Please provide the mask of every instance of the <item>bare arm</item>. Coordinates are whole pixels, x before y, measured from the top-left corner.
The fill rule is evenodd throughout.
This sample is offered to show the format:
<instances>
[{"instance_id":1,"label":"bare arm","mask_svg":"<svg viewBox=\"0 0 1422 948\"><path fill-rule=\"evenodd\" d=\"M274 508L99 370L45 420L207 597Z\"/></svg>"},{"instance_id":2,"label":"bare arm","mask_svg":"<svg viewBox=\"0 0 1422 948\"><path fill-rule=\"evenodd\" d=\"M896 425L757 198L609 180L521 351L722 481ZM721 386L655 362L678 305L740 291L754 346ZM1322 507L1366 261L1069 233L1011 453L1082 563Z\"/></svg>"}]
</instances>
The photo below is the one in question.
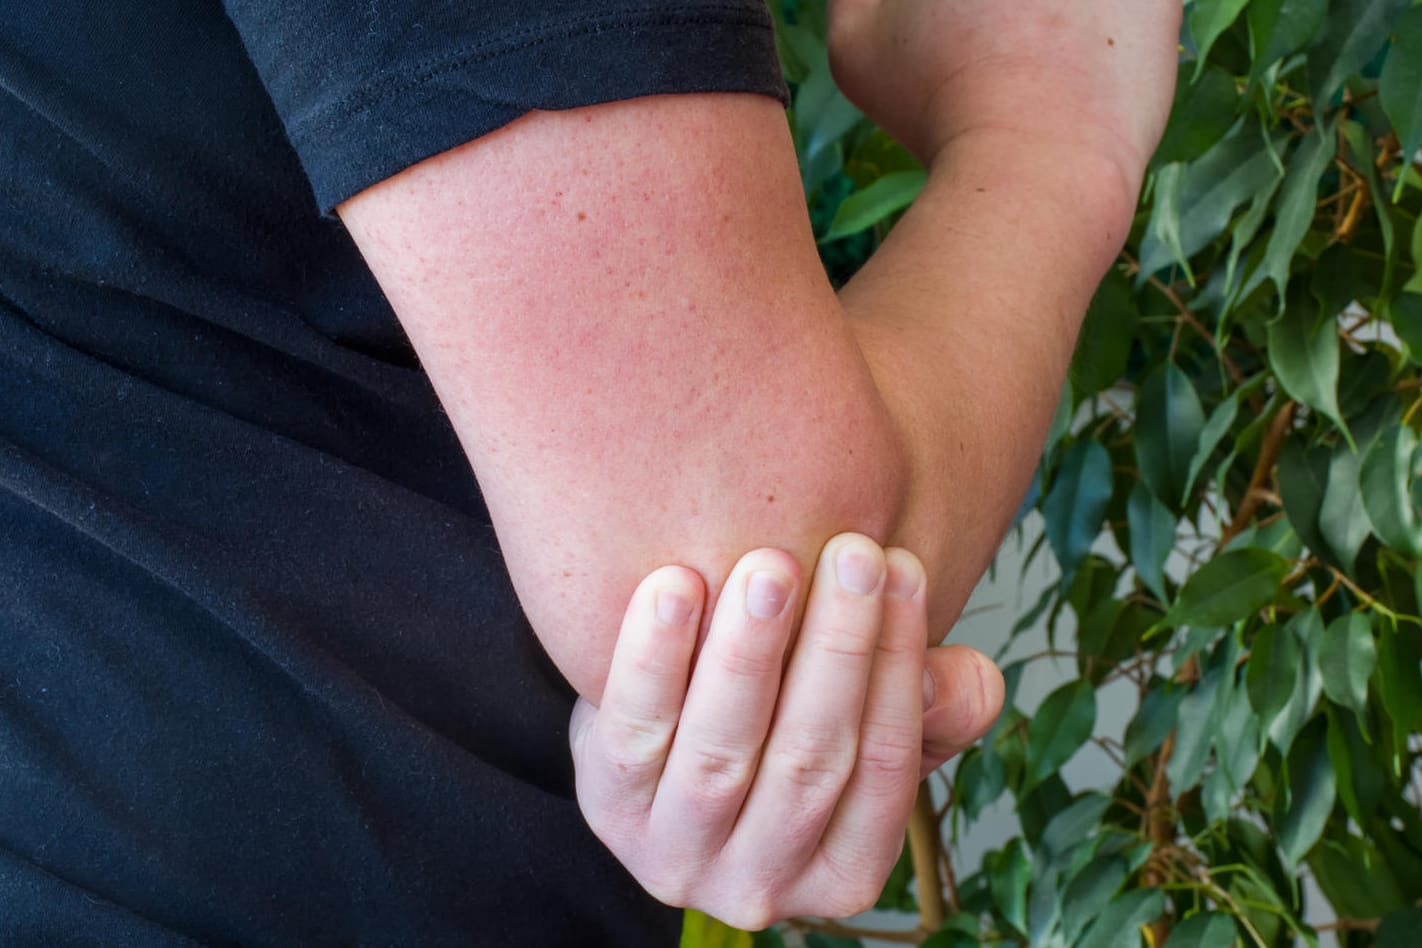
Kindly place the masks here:
<instances>
[{"instance_id":1,"label":"bare arm","mask_svg":"<svg viewBox=\"0 0 1422 948\"><path fill-rule=\"evenodd\" d=\"M1129 205L1099 159L1006 148L990 134L965 136L936 155L925 199L840 301L823 278L807 221L784 117L774 102L750 96L706 95L641 100L527 117L497 133L419 165L349 201L339 209L419 351L477 471L523 604L550 655L584 696L599 697L622 610L641 577L663 563L678 562L706 576L713 598L742 550L773 543L807 571L827 537L849 529L906 546L920 555L929 576L931 628L944 632L986 563L1026 484L1088 294L1116 249Z\"/></svg>"}]
</instances>

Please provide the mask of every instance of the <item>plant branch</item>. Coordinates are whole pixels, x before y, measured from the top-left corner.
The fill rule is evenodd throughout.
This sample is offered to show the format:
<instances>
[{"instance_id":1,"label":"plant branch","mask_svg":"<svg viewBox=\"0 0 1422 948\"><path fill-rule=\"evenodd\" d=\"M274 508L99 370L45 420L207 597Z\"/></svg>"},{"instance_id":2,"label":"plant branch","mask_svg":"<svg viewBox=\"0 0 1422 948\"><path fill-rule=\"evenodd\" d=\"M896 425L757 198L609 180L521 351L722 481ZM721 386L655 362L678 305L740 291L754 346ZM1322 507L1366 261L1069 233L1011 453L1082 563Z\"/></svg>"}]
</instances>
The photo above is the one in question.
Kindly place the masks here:
<instances>
[{"instance_id":1,"label":"plant branch","mask_svg":"<svg viewBox=\"0 0 1422 948\"><path fill-rule=\"evenodd\" d=\"M1248 525L1256 513L1265 485L1269 479L1293 420L1296 403L1290 400L1280 410L1271 422L1264 436L1259 455L1250 482L1240 506L1233 519L1221 532L1219 547L1223 548Z\"/></svg>"},{"instance_id":2,"label":"plant branch","mask_svg":"<svg viewBox=\"0 0 1422 948\"><path fill-rule=\"evenodd\" d=\"M786 925L803 932L809 932L847 938L868 938L888 942L918 945L925 933L918 931L884 930L846 925L829 920L796 918L787 920Z\"/></svg>"},{"instance_id":3,"label":"plant branch","mask_svg":"<svg viewBox=\"0 0 1422 948\"><path fill-rule=\"evenodd\" d=\"M1374 932L1380 927L1380 919L1341 918L1333 922L1321 924L1314 927L1316 931L1361 931Z\"/></svg>"},{"instance_id":4,"label":"plant branch","mask_svg":"<svg viewBox=\"0 0 1422 948\"><path fill-rule=\"evenodd\" d=\"M942 881L939 877L941 839L928 781L920 784L908 826L908 839L917 887L917 895L920 908L920 927L928 932L938 931L945 918Z\"/></svg>"}]
</instances>

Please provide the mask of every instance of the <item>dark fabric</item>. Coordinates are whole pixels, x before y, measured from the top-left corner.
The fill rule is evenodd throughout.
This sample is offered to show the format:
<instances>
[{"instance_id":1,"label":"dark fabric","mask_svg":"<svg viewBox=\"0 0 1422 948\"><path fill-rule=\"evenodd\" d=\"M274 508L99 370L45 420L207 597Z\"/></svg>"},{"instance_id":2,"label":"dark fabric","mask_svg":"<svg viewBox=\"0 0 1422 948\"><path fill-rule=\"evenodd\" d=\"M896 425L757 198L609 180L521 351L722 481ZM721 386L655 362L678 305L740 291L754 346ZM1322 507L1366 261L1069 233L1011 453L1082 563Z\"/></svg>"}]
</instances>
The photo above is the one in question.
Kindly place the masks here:
<instances>
[{"instance_id":1,"label":"dark fabric","mask_svg":"<svg viewBox=\"0 0 1422 948\"><path fill-rule=\"evenodd\" d=\"M45 4L0 0L0 943L7 946L330 945L674 945L680 916L651 902L588 833L573 801L565 731L572 695L537 645L517 605L480 497L459 447L388 306L343 230L323 210L413 162L494 129L525 112L661 92L724 89L783 95L764 11L755 3L306 2L59 0Z\"/></svg>"}]
</instances>

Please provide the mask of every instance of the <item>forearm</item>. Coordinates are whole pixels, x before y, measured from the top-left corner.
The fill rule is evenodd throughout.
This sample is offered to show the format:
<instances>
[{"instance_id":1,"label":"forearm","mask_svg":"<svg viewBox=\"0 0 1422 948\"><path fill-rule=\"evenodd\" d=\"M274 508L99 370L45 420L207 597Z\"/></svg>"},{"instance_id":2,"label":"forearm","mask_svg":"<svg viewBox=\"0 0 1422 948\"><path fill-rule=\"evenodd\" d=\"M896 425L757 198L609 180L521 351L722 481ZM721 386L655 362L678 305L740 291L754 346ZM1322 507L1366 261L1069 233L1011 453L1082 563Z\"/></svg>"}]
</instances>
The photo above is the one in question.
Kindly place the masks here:
<instances>
[{"instance_id":1,"label":"forearm","mask_svg":"<svg viewBox=\"0 0 1422 948\"><path fill-rule=\"evenodd\" d=\"M950 146L936 162L923 194L873 258L839 295L880 390L901 432L908 464L905 500L891 541L916 551L929 571L932 630L941 635L951 625L996 549L1028 485L1060 392L1080 322L1098 282L1120 248L1132 209L1113 167L1103 162L1092 167L1078 151L1056 151L1040 142L1025 148L1012 133L991 134Z\"/></svg>"}]
</instances>

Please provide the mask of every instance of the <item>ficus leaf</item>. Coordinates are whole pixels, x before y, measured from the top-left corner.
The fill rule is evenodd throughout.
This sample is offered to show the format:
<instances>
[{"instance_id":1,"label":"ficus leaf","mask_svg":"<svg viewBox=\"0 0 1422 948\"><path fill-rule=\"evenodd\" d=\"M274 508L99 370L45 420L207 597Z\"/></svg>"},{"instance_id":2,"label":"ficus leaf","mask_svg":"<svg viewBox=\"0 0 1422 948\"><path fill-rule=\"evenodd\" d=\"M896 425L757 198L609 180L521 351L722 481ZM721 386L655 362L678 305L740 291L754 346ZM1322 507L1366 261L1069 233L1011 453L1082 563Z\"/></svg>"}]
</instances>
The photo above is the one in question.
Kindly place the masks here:
<instances>
[{"instance_id":1,"label":"ficus leaf","mask_svg":"<svg viewBox=\"0 0 1422 948\"><path fill-rule=\"evenodd\" d=\"M1188 503L1190 494L1201 471L1207 463L1215 450L1233 425L1238 413L1240 394L1237 390L1217 405L1202 429L1199 442L1194 455L1191 459L1186 479L1186 490L1181 499L1182 504Z\"/></svg>"},{"instance_id":2,"label":"ficus leaf","mask_svg":"<svg viewBox=\"0 0 1422 948\"><path fill-rule=\"evenodd\" d=\"M1320 123L1306 135L1289 161L1279 197L1273 233L1269 238L1256 280L1273 280L1279 292L1280 309L1282 309L1292 261L1314 218L1320 179L1333 161L1336 151L1336 138L1332 123Z\"/></svg>"},{"instance_id":3,"label":"ficus leaf","mask_svg":"<svg viewBox=\"0 0 1422 948\"><path fill-rule=\"evenodd\" d=\"M1360 489L1362 504L1375 533L1383 542L1409 556L1422 556L1422 519L1412 501L1411 489L1414 481L1422 472L1422 454L1419 450L1418 438L1411 428L1399 424L1383 431L1372 443L1363 458L1360 471Z\"/></svg>"},{"instance_id":4,"label":"ficus leaf","mask_svg":"<svg viewBox=\"0 0 1422 948\"><path fill-rule=\"evenodd\" d=\"M1347 77L1358 72L1382 47L1398 18L1409 6L1410 0L1333 0L1329 5L1327 20L1318 42L1309 55L1310 70L1315 80L1311 90L1316 109L1323 109Z\"/></svg>"},{"instance_id":5,"label":"ficus leaf","mask_svg":"<svg viewBox=\"0 0 1422 948\"><path fill-rule=\"evenodd\" d=\"M1177 519L1141 481L1136 484L1129 497L1127 510L1131 564L1145 586L1162 602L1167 601L1163 567L1175 543L1177 532Z\"/></svg>"},{"instance_id":6,"label":"ficus leaf","mask_svg":"<svg viewBox=\"0 0 1422 948\"><path fill-rule=\"evenodd\" d=\"M1309 45L1321 29L1328 7L1327 0L1255 0L1249 4L1246 15L1250 30L1253 65L1250 81L1257 82L1265 70L1283 58Z\"/></svg>"},{"instance_id":7,"label":"ficus leaf","mask_svg":"<svg viewBox=\"0 0 1422 948\"><path fill-rule=\"evenodd\" d=\"M1187 917L1174 928L1165 943L1165 948L1228 948L1234 944L1237 933L1235 923L1230 915L1216 912L1202 912Z\"/></svg>"},{"instance_id":8,"label":"ficus leaf","mask_svg":"<svg viewBox=\"0 0 1422 948\"><path fill-rule=\"evenodd\" d=\"M1324 691L1333 702L1352 709L1360 715L1366 715L1368 684L1377 663L1377 648L1371 624L1365 614L1351 613L1334 619L1326 628L1319 655L1320 668Z\"/></svg>"},{"instance_id":9,"label":"ficus leaf","mask_svg":"<svg viewBox=\"0 0 1422 948\"><path fill-rule=\"evenodd\" d=\"M1137 945L1140 938L1139 929L1159 917L1164 905L1164 896L1160 889L1133 889L1115 898L1106 907L1077 944L1075 948L1118 948Z\"/></svg>"},{"instance_id":10,"label":"ficus leaf","mask_svg":"<svg viewBox=\"0 0 1422 948\"><path fill-rule=\"evenodd\" d=\"M1112 470L1110 456L1101 444L1089 440L1075 442L1065 453L1043 505L1047 539L1062 569L1064 586L1069 585L1077 569L1086 557L1103 524L1112 489Z\"/></svg>"},{"instance_id":11,"label":"ficus leaf","mask_svg":"<svg viewBox=\"0 0 1422 948\"><path fill-rule=\"evenodd\" d=\"M1336 799L1335 774L1330 762L1325 742L1325 721L1320 717L1296 742L1288 756L1289 792L1287 799L1281 793L1276 799L1274 818L1279 845L1287 865L1297 865L1319 839Z\"/></svg>"},{"instance_id":12,"label":"ficus leaf","mask_svg":"<svg viewBox=\"0 0 1422 948\"><path fill-rule=\"evenodd\" d=\"M1178 181L1166 181L1166 189L1157 200L1157 209L1169 204L1172 209L1158 221L1154 218L1141 244L1139 262L1141 273L1147 276L1177 261L1188 260L1225 231L1235 210L1282 176L1271 153L1271 145L1255 119L1241 119L1203 155L1185 167ZM1177 193L1168 190L1178 185Z\"/></svg>"},{"instance_id":13,"label":"ficus leaf","mask_svg":"<svg viewBox=\"0 0 1422 948\"><path fill-rule=\"evenodd\" d=\"M1127 876L1127 868L1124 858L1114 854L1104 854L1093 859L1066 886L1062 899L1061 929L1068 943L1073 942L1108 904L1120 889Z\"/></svg>"},{"instance_id":14,"label":"ficus leaf","mask_svg":"<svg viewBox=\"0 0 1422 948\"><path fill-rule=\"evenodd\" d=\"M1203 409L1194 386L1182 370L1172 363L1167 363L1142 385L1137 397L1136 454L1142 477L1152 493L1168 507L1178 509L1185 490L1191 460L1197 450L1204 425Z\"/></svg>"},{"instance_id":15,"label":"ficus leaf","mask_svg":"<svg viewBox=\"0 0 1422 948\"><path fill-rule=\"evenodd\" d=\"M1285 755L1297 736L1312 716L1322 693L1322 682L1316 659L1320 649L1319 643L1325 631L1321 614L1317 608L1309 608L1295 615L1281 630L1281 634L1293 634L1300 647L1298 662L1292 678L1292 689L1287 703L1265 728L1267 739Z\"/></svg>"},{"instance_id":16,"label":"ficus leaf","mask_svg":"<svg viewBox=\"0 0 1422 948\"><path fill-rule=\"evenodd\" d=\"M1319 516L1327 484L1330 453L1325 446L1306 447L1300 439L1290 439L1284 445L1278 461L1278 476L1284 508L1289 520L1304 543L1317 554L1328 553L1327 545L1319 528Z\"/></svg>"},{"instance_id":17,"label":"ficus leaf","mask_svg":"<svg viewBox=\"0 0 1422 948\"><path fill-rule=\"evenodd\" d=\"M1330 457L1324 495L1319 512L1318 526L1329 547L1345 569L1352 571L1359 550L1369 534L1369 521L1358 485L1362 458L1348 445L1341 442L1334 446Z\"/></svg>"},{"instance_id":18,"label":"ficus leaf","mask_svg":"<svg viewBox=\"0 0 1422 948\"><path fill-rule=\"evenodd\" d=\"M1422 142L1422 9L1415 7L1405 12L1398 22L1391 50L1378 78L1378 99L1402 145L1403 155L1415 155ZM1402 178L1400 174L1394 200L1402 193Z\"/></svg>"},{"instance_id":19,"label":"ficus leaf","mask_svg":"<svg viewBox=\"0 0 1422 948\"><path fill-rule=\"evenodd\" d=\"M1329 418L1342 430L1348 430L1338 405L1339 351L1337 324L1333 319L1318 320L1314 309L1295 299L1268 327L1268 359L1280 383L1291 397Z\"/></svg>"},{"instance_id":20,"label":"ficus leaf","mask_svg":"<svg viewBox=\"0 0 1422 948\"><path fill-rule=\"evenodd\" d=\"M911 204L921 191L927 180L927 172L919 170L892 172L878 178L867 187L850 195L841 203L827 232L821 239L822 243L839 239L869 228Z\"/></svg>"},{"instance_id":21,"label":"ficus leaf","mask_svg":"<svg viewBox=\"0 0 1422 948\"><path fill-rule=\"evenodd\" d=\"M1235 20L1247 4L1247 0L1197 0L1190 12L1189 21L1190 32L1196 43L1198 59L1194 76L1198 80L1211 49L1218 38Z\"/></svg>"},{"instance_id":22,"label":"ficus leaf","mask_svg":"<svg viewBox=\"0 0 1422 948\"><path fill-rule=\"evenodd\" d=\"M715 918L693 909L688 909L684 914L680 948L753 948L753 939L750 933L729 926Z\"/></svg>"},{"instance_id":23,"label":"ficus leaf","mask_svg":"<svg viewBox=\"0 0 1422 948\"><path fill-rule=\"evenodd\" d=\"M1256 633L1246 669L1246 685L1250 703L1266 728L1287 704L1294 690L1302 651L1297 638L1292 631L1277 625L1266 625Z\"/></svg>"},{"instance_id":24,"label":"ficus leaf","mask_svg":"<svg viewBox=\"0 0 1422 948\"><path fill-rule=\"evenodd\" d=\"M1188 578L1166 620L1170 625L1215 626L1227 625L1252 614L1274 598L1288 569L1287 561L1273 552L1256 548L1244 548L1224 553L1207 563Z\"/></svg>"},{"instance_id":25,"label":"ficus leaf","mask_svg":"<svg viewBox=\"0 0 1422 948\"><path fill-rule=\"evenodd\" d=\"M1049 776L1056 773L1090 738L1096 717L1096 692L1088 681L1078 680L1062 686L1045 698L1028 725L1026 767L1023 786L1020 792L1024 794Z\"/></svg>"},{"instance_id":26,"label":"ficus leaf","mask_svg":"<svg viewBox=\"0 0 1422 948\"><path fill-rule=\"evenodd\" d=\"M1389 307L1390 323L1397 336L1407 347L1409 357L1414 364L1422 365L1422 293L1404 292L1392 300ZM1418 232L1422 232L1421 225Z\"/></svg>"},{"instance_id":27,"label":"ficus leaf","mask_svg":"<svg viewBox=\"0 0 1422 948\"><path fill-rule=\"evenodd\" d=\"M1184 688L1174 687L1167 684L1156 687L1147 692L1136 714L1127 726L1124 738L1124 757L1126 766L1131 767L1159 748L1174 726L1178 710L1186 692Z\"/></svg>"}]
</instances>

